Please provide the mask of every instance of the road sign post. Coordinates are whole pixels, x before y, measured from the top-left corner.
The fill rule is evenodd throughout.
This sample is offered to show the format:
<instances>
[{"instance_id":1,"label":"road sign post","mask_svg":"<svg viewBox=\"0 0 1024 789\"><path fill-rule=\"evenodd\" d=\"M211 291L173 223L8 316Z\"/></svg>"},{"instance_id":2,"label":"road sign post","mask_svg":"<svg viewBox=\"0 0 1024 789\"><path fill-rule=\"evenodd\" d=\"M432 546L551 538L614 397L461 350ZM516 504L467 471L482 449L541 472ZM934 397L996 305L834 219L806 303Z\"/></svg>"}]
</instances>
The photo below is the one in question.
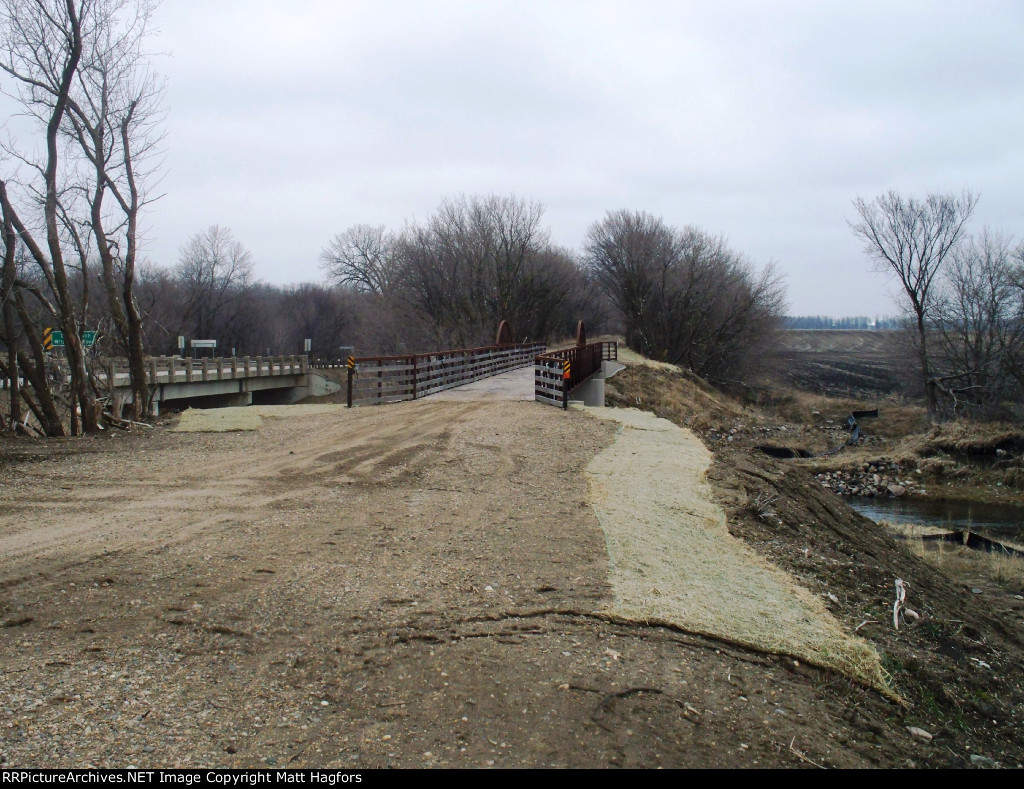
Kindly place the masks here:
<instances>
[{"instance_id":1,"label":"road sign post","mask_svg":"<svg viewBox=\"0 0 1024 789\"><path fill-rule=\"evenodd\" d=\"M353 381L354 377L355 361L354 357L350 356L346 360L347 374L347 407L351 408L353 405Z\"/></svg>"}]
</instances>

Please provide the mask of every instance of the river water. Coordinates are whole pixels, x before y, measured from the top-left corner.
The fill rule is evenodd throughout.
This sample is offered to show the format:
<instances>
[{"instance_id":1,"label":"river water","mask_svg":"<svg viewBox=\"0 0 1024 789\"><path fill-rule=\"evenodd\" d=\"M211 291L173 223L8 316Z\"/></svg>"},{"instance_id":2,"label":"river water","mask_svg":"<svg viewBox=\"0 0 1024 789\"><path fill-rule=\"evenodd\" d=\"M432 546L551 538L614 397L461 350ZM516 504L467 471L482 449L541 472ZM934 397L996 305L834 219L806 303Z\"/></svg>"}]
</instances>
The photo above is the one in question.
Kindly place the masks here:
<instances>
[{"instance_id":1,"label":"river water","mask_svg":"<svg viewBox=\"0 0 1024 789\"><path fill-rule=\"evenodd\" d=\"M873 520L931 526L956 530L968 530L995 538L1024 540L1024 506L1004 503L983 503L960 501L945 501L902 497L898 498L884 497L847 497L847 502L859 513Z\"/></svg>"}]
</instances>

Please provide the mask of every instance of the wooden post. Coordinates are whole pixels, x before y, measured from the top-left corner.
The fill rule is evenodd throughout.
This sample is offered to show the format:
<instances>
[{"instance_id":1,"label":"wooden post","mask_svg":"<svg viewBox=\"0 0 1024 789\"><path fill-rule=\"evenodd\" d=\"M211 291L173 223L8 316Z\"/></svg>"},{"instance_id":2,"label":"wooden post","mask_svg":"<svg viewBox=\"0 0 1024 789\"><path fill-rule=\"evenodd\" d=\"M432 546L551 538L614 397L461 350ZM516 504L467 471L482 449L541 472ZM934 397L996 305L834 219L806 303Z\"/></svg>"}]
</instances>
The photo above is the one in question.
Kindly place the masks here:
<instances>
[{"instance_id":1,"label":"wooden post","mask_svg":"<svg viewBox=\"0 0 1024 789\"><path fill-rule=\"evenodd\" d=\"M218 357L217 362L217 380L223 380L225 371L225 359L222 357Z\"/></svg>"},{"instance_id":2,"label":"wooden post","mask_svg":"<svg viewBox=\"0 0 1024 789\"><path fill-rule=\"evenodd\" d=\"M348 367L347 384L347 407L351 408L353 405L353 389L354 367Z\"/></svg>"},{"instance_id":3,"label":"wooden post","mask_svg":"<svg viewBox=\"0 0 1024 789\"><path fill-rule=\"evenodd\" d=\"M204 357L202 361L202 381L207 381L209 372L209 360Z\"/></svg>"},{"instance_id":4,"label":"wooden post","mask_svg":"<svg viewBox=\"0 0 1024 789\"><path fill-rule=\"evenodd\" d=\"M417 399L418 382L417 378L418 372L418 368L417 355L411 356L412 370L412 399L415 400Z\"/></svg>"}]
</instances>

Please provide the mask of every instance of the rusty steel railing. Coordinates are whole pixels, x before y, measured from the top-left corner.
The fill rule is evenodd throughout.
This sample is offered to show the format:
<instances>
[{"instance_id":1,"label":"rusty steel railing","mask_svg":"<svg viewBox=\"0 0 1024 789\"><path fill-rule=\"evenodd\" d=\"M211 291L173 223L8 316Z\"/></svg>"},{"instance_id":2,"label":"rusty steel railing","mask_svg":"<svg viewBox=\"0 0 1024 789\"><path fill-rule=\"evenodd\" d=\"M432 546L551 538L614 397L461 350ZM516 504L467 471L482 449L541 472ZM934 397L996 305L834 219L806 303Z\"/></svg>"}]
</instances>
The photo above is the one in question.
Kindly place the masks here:
<instances>
[{"instance_id":1,"label":"rusty steel railing","mask_svg":"<svg viewBox=\"0 0 1024 789\"><path fill-rule=\"evenodd\" d=\"M534 361L535 373L535 400L568 408L568 395L578 386L601 369L603 361L617 361L617 341L602 341L573 347L562 350L542 353L536 356Z\"/></svg>"},{"instance_id":2,"label":"rusty steel railing","mask_svg":"<svg viewBox=\"0 0 1024 789\"><path fill-rule=\"evenodd\" d=\"M348 370L347 405L380 404L415 399L531 364L535 356L547 348L539 342L512 345L505 344L466 349L457 349L410 355L371 357L349 357L346 363Z\"/></svg>"}]
</instances>

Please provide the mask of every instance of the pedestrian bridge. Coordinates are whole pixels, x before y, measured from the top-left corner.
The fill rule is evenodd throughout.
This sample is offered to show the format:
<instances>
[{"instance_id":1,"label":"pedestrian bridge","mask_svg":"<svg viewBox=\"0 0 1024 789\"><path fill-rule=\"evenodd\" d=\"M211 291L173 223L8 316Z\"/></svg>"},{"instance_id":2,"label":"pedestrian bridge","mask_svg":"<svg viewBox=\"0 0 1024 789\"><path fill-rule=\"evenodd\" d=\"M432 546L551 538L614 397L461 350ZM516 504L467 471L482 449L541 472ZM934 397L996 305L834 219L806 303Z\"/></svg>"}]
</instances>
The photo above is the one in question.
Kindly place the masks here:
<instances>
[{"instance_id":1,"label":"pedestrian bridge","mask_svg":"<svg viewBox=\"0 0 1024 789\"><path fill-rule=\"evenodd\" d=\"M604 405L604 379L623 369L617 362L617 343L613 341L587 343L583 322L578 323L576 345L549 352L545 344L535 343L514 344L508 323L501 321L495 345L397 356L349 357L347 361L346 401L349 407L412 400L460 387L514 370L533 366L534 373L534 400L566 408L571 400L579 400L588 405Z\"/></svg>"}]
</instances>

